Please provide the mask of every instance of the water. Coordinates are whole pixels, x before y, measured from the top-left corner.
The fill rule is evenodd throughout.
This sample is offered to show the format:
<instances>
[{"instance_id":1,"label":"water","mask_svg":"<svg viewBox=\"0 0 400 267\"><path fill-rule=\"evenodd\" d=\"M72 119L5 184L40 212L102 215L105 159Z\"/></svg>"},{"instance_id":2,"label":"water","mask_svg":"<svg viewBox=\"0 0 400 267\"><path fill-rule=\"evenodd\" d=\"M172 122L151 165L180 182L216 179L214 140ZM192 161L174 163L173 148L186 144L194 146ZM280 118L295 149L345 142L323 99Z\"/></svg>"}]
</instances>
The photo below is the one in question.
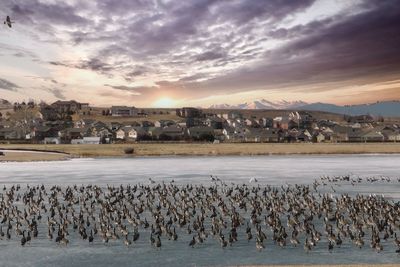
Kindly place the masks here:
<instances>
[{"instance_id":1,"label":"water","mask_svg":"<svg viewBox=\"0 0 400 267\"><path fill-rule=\"evenodd\" d=\"M75 159L61 162L7 163L0 163L0 184L55 184L62 185L83 184L112 185L142 183L149 184L148 178L158 181L169 182L173 179L177 184L195 183L210 184L210 175L216 175L227 183L248 183L250 178L257 178L260 184L283 185L287 183L308 184L323 175L341 175L350 174L354 177L388 176L393 182L362 183L355 186L344 183L334 188L339 192L370 194L384 194L386 198L396 201L400 200L400 183L396 181L400 176L400 155L360 155L310 156L294 155L296 156L268 156L246 157L240 156L218 157L180 157L116 159L112 158L92 159ZM265 244L267 248L260 252L256 251L254 241L249 244L241 232L238 243L223 250L216 241L210 238L203 244L191 249L188 245L191 237L187 235L180 235L177 242L162 239L163 245L159 251L151 247L147 236L141 234L139 242L128 248L120 241L104 245L99 239L91 245L81 240L72 240L68 247L59 246L45 238L44 234L25 247L21 247L18 240L12 241L0 240L0 266L154 266L162 264L164 266L219 266L253 264L303 264L400 263L400 256L395 254L392 240L382 243L384 250L379 254L370 249L368 243L360 251L348 242L328 253L327 244L322 241L308 254L304 252L302 244L296 248L289 245L282 249L272 243L270 238Z\"/></svg>"}]
</instances>

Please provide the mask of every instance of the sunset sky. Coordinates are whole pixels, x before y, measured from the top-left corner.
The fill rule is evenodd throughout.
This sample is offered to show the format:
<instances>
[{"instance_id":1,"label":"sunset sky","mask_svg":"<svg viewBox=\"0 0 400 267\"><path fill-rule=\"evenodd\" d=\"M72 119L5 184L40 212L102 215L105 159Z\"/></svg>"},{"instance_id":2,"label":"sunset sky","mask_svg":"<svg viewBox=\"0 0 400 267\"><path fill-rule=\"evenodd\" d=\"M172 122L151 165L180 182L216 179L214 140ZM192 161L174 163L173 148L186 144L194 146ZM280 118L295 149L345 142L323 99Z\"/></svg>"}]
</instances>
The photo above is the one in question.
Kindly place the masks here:
<instances>
[{"instance_id":1,"label":"sunset sky","mask_svg":"<svg viewBox=\"0 0 400 267\"><path fill-rule=\"evenodd\" d=\"M208 107L212 104L236 104L259 99L333 103L338 104L353 104L374 102L382 100L400 100L400 1L314 0L95 0L91 1L71 0L0 0L0 16L3 21L8 14L15 23L11 29L4 25L0 24L0 98L16 101L32 99L51 102L57 100L73 99L95 105L121 104L142 107L178 107L187 105Z\"/></svg>"}]
</instances>

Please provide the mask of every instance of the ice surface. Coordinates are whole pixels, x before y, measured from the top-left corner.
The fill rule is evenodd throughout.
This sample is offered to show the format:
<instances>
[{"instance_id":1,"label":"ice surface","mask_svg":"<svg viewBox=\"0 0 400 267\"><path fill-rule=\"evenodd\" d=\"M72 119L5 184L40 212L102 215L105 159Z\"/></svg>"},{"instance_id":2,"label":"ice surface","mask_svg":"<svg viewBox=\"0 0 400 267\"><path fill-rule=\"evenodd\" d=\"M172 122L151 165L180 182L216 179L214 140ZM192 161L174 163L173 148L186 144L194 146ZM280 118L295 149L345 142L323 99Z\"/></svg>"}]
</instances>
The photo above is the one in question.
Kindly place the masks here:
<instances>
[{"instance_id":1,"label":"ice surface","mask_svg":"<svg viewBox=\"0 0 400 267\"><path fill-rule=\"evenodd\" d=\"M289 183L308 184L323 175L341 175L350 174L354 177L388 176L394 181L400 177L400 155L355 155L313 156L298 155L293 156L268 156L246 157L235 156L223 157L170 157L117 159L113 158L91 159L75 159L67 161L54 162L0 163L0 184L42 184L51 185L84 184L113 185L141 183L148 184L150 176L153 180L169 182L173 179L177 183L211 183L210 175L217 176L227 183L249 183L249 178L257 178L259 183L277 185ZM398 263L400 259L396 254L392 242L382 242L384 249L379 255L367 246L360 250L347 243L329 253L326 242L322 242L309 254L304 252L302 245L296 248L289 245L283 249L273 244L270 238L266 243L266 249L260 252L256 251L254 245L249 246L244 237L239 237L239 241L231 247L222 250L215 241L211 239L193 249L187 246L191 238L187 235L180 236L177 242L165 240L160 251L151 247L148 241L148 236L144 235L132 247L126 248L121 241L105 245L99 240L95 240L94 244L88 245L87 241L75 240L67 247L59 246L47 240L44 233L38 239L22 248L17 241L0 240L0 266L175 266L220 266L246 264L322 264L335 263L339 264L354 263ZM363 183L354 187L349 184L344 184L337 188L337 192L359 193L368 194L373 193L382 194L397 201L400 197L400 183L377 182L373 184Z\"/></svg>"}]
</instances>

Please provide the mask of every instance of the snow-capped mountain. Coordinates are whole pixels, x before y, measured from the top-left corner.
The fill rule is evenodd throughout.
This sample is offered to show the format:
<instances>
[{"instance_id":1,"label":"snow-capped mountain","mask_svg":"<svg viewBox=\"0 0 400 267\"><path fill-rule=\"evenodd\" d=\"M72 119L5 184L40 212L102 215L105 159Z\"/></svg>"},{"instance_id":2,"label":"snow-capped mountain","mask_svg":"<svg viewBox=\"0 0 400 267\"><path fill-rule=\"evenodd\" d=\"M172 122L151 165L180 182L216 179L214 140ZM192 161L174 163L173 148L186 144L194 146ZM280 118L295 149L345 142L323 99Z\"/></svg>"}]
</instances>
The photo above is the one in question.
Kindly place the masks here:
<instances>
[{"instance_id":1,"label":"snow-capped mountain","mask_svg":"<svg viewBox=\"0 0 400 267\"><path fill-rule=\"evenodd\" d=\"M274 102L263 99L261 100L256 100L252 102L235 105L224 104L220 105L213 105L208 108L213 109L258 109L281 110L299 110L322 111L340 114L355 115L362 115L369 114L379 116L396 117L400 117L400 101L385 101L367 104L349 105L343 106L326 103L313 103L309 104L302 101L287 101L283 100Z\"/></svg>"},{"instance_id":2,"label":"snow-capped mountain","mask_svg":"<svg viewBox=\"0 0 400 267\"><path fill-rule=\"evenodd\" d=\"M259 100L256 100L252 102L247 103L247 102L235 105L223 104L219 104L213 105L208 108L212 109L295 109L299 107L307 105L308 103L301 101L289 101L283 100L274 102L263 99Z\"/></svg>"}]
</instances>

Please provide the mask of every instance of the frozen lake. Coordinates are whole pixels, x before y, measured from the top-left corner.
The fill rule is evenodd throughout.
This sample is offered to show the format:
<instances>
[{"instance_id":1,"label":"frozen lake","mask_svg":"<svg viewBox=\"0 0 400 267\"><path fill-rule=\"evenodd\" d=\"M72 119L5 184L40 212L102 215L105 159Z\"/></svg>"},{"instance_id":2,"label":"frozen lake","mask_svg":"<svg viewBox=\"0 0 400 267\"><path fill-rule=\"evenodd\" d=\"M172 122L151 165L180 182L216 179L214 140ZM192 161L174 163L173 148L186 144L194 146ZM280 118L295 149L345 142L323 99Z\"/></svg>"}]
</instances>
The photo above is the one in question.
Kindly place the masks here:
<instances>
[{"instance_id":1,"label":"frozen lake","mask_svg":"<svg viewBox=\"0 0 400 267\"><path fill-rule=\"evenodd\" d=\"M383 194L394 203L400 199L400 182L396 182L400 175L400 155L327 155L323 156L293 155L289 156L262 156L252 157L238 156L216 157L171 157L127 158L75 159L67 161L55 162L0 163L0 185L21 184L20 186L41 184L50 185L96 184L100 186L138 183L149 184L148 177L158 182L170 182L174 180L176 184L203 184L207 185L211 183L210 175L217 176L227 183L249 184L249 178L256 178L261 185L310 184L316 179L324 175L335 176L349 174L353 177L390 177L393 182L378 182L371 184L366 182L353 186L344 183L336 188L337 193L345 192L353 195L357 193L368 194ZM89 245L81 240L76 240L66 247L56 245L43 237L22 248L17 240L0 241L0 266L132 266L154 266L160 264L164 266L220 266L244 264L313 264L384 263L400 263L400 256L395 253L393 241L383 242L384 250L379 254L370 249L368 243L360 251L348 242L329 253L325 245L319 245L308 254L304 252L302 245L296 248L289 245L283 249L273 244L271 240L266 241L266 249L260 252L256 251L254 245L249 246L247 240L241 239L231 247L223 249L209 240L200 246L193 248L187 247L191 238L183 237L174 242L166 240L161 250L156 250L149 245L148 238L143 238L131 247L127 248L122 244L104 244L99 241Z\"/></svg>"}]
</instances>

